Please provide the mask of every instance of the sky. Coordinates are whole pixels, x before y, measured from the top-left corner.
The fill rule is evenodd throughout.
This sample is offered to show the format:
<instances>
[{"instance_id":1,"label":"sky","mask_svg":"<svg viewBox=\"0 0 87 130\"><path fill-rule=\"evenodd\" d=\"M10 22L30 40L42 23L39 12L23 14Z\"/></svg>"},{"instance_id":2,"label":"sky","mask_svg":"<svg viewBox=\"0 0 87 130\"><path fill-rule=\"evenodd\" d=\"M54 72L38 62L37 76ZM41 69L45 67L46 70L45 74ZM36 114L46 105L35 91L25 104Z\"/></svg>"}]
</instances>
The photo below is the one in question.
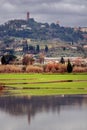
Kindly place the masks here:
<instances>
[{"instance_id":1,"label":"sky","mask_svg":"<svg viewBox=\"0 0 87 130\"><path fill-rule=\"evenodd\" d=\"M2 24L8 21L8 20L19 19L26 19L26 13L29 12L30 12L30 17L35 19L38 23L39 22L46 23L44 22L51 23L57 23L57 20L61 26L66 26L66 27L70 26L75 27L87 27L87 0L0 0L0 24Z\"/></svg>"}]
</instances>

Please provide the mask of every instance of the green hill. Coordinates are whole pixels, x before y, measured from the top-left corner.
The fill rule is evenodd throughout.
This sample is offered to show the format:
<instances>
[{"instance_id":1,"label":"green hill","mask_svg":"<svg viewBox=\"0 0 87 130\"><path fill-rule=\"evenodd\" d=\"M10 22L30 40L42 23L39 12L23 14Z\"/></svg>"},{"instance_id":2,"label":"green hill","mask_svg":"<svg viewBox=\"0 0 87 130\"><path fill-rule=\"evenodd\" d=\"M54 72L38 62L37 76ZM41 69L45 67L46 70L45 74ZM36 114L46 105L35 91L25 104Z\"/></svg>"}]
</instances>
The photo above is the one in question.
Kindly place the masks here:
<instances>
[{"instance_id":1,"label":"green hill","mask_svg":"<svg viewBox=\"0 0 87 130\"><path fill-rule=\"evenodd\" d=\"M74 29L70 27L62 27L58 24L52 23L51 24L45 23L40 23L36 22L32 17L31 19L28 20L30 21L22 20L13 20L9 21L6 23L2 25L0 25L0 39L1 39L8 36L9 37L13 37L28 38L34 39L38 40L59 39L63 41L72 42L78 42L79 40L83 40L83 37L82 32L78 31L74 31Z\"/></svg>"}]
</instances>

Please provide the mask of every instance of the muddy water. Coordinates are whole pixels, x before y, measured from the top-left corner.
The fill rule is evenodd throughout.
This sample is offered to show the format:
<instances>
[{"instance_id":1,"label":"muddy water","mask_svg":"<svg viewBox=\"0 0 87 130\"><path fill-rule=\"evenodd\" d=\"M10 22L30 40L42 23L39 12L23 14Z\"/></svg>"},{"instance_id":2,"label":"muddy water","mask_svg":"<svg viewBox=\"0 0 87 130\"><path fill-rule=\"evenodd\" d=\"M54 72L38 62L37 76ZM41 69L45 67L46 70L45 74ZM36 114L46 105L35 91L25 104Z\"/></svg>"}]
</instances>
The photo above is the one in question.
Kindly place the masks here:
<instances>
[{"instance_id":1,"label":"muddy water","mask_svg":"<svg viewBox=\"0 0 87 130\"><path fill-rule=\"evenodd\" d=\"M52 96L46 97L27 97L29 96L23 97L0 97L0 130L87 130L87 97L86 95L84 96L59 96L61 97L57 96L53 97Z\"/></svg>"}]
</instances>

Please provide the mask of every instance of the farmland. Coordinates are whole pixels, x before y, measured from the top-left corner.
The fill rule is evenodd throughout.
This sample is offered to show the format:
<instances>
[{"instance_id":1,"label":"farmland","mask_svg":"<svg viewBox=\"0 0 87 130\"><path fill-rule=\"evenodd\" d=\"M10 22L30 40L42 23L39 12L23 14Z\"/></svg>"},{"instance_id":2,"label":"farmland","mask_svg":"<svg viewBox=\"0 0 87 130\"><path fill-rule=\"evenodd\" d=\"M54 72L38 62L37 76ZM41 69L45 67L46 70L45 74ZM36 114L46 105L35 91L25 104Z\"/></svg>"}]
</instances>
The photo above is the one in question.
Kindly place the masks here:
<instances>
[{"instance_id":1,"label":"farmland","mask_svg":"<svg viewBox=\"0 0 87 130\"><path fill-rule=\"evenodd\" d=\"M0 93L2 95L22 95L27 95L31 96L31 95L35 96L52 95L57 95L74 94L87 94L87 73L77 74L66 74L68 73L62 74L29 74L25 73L15 74L10 73L12 74L0 74L0 85L3 89Z\"/></svg>"}]
</instances>

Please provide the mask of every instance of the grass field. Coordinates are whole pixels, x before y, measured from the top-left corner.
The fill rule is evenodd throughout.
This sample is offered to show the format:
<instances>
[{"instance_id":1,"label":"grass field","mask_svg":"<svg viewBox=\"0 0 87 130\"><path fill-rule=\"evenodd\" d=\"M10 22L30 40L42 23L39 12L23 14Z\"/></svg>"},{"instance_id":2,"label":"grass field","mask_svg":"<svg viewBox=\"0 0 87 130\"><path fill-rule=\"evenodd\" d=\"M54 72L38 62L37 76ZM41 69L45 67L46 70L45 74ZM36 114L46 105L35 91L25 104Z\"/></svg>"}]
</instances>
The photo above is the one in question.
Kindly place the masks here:
<instances>
[{"instance_id":1,"label":"grass field","mask_svg":"<svg viewBox=\"0 0 87 130\"><path fill-rule=\"evenodd\" d=\"M0 74L0 84L2 87L3 85L5 89L3 90L1 94L10 95L36 95L34 96L43 95L57 95L74 94L87 94L87 73L85 74Z\"/></svg>"}]
</instances>

